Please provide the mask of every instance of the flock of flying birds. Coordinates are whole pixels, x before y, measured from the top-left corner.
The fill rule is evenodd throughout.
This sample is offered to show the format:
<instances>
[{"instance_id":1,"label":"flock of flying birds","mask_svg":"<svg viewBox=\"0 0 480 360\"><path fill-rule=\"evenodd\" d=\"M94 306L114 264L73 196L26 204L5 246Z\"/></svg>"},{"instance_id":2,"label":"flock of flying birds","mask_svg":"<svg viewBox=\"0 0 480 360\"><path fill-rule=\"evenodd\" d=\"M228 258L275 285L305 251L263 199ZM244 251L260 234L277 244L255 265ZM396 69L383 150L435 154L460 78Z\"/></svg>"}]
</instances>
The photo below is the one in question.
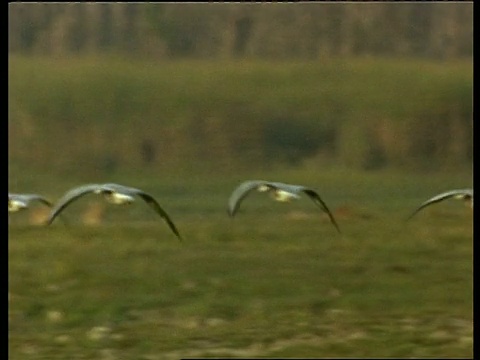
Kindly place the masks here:
<instances>
[{"instance_id":1,"label":"flock of flying birds","mask_svg":"<svg viewBox=\"0 0 480 360\"><path fill-rule=\"evenodd\" d=\"M8 212L17 212L28 208L32 202L39 202L51 208L46 225L50 225L59 214L70 204L84 195L92 193L102 195L110 203L118 205L134 203L136 195L141 198L161 216L175 235L181 240L180 233L168 214L159 204L153 196L139 189L112 183L105 184L90 184L74 188L68 191L54 204L41 195L35 194L22 194L8 193ZM258 180L249 180L240 184L232 193L228 201L228 214L232 217L236 214L242 202L253 190L270 193L275 200L285 202L300 198L302 193L307 195L317 206L327 214L331 222L338 232L340 232L339 226L325 203L315 190L305 186ZM441 193L423 202L407 219L408 220L425 207L449 198L462 199L468 202L473 210L473 189L459 189Z\"/></svg>"}]
</instances>

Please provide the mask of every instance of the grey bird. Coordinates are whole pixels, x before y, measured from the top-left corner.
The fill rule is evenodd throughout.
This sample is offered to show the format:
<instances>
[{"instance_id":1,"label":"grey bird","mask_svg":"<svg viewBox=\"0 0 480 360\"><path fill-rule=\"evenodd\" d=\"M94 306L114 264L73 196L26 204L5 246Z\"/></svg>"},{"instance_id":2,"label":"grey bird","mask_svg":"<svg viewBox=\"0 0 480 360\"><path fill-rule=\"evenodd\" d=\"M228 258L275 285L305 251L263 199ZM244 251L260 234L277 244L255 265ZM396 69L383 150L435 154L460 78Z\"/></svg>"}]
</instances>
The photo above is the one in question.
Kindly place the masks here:
<instances>
[{"instance_id":1,"label":"grey bird","mask_svg":"<svg viewBox=\"0 0 480 360\"><path fill-rule=\"evenodd\" d=\"M52 203L42 196L37 194L22 194L8 193L8 212L16 212L27 209L33 201L39 202L51 208L53 205Z\"/></svg>"},{"instance_id":2,"label":"grey bird","mask_svg":"<svg viewBox=\"0 0 480 360\"><path fill-rule=\"evenodd\" d=\"M440 202L447 199L452 198L464 200L470 203L470 205L473 210L473 189L457 189L455 190L451 190L437 195L427 200L418 207L407 219L408 220L410 219L421 210L426 207L432 204Z\"/></svg>"},{"instance_id":3,"label":"grey bird","mask_svg":"<svg viewBox=\"0 0 480 360\"><path fill-rule=\"evenodd\" d=\"M242 201L254 190L261 192L269 192L275 200L282 202L288 202L294 199L299 199L301 193L304 193L310 197L316 205L318 205L329 217L332 223L340 234L340 230L331 212L315 190L301 185L295 185L276 182L272 182L261 180L251 180L241 183L232 193L228 202L228 213L232 218L238 210Z\"/></svg>"},{"instance_id":4,"label":"grey bird","mask_svg":"<svg viewBox=\"0 0 480 360\"><path fill-rule=\"evenodd\" d=\"M110 203L118 205L127 204L132 204L135 200L135 196L139 196L163 218L173 232L180 240L182 239L175 225L169 216L151 195L139 189L134 188L112 183L105 184L90 184L74 188L64 194L64 195L55 205L51 211L46 225L50 225L59 213L75 200L89 193L103 195L106 200Z\"/></svg>"}]
</instances>

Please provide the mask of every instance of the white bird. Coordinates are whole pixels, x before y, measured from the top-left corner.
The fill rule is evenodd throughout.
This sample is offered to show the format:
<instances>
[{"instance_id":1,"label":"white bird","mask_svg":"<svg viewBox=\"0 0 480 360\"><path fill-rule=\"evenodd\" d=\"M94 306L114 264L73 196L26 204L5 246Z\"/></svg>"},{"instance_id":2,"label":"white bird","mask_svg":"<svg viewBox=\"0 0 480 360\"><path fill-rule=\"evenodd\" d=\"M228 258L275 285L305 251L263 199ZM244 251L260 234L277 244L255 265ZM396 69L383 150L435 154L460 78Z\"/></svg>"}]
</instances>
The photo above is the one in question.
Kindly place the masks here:
<instances>
[{"instance_id":1,"label":"white bird","mask_svg":"<svg viewBox=\"0 0 480 360\"><path fill-rule=\"evenodd\" d=\"M159 214L166 222L170 228L181 241L181 237L175 225L168 215L152 196L139 189L111 183L105 184L90 184L74 188L67 192L55 205L51 212L47 221L47 225L51 224L57 215L67 206L75 200L86 194L91 193L103 195L106 200L111 203L116 205L129 204L133 203L135 200L135 195L139 196Z\"/></svg>"},{"instance_id":2,"label":"white bird","mask_svg":"<svg viewBox=\"0 0 480 360\"><path fill-rule=\"evenodd\" d=\"M17 212L22 210L27 209L32 201L37 201L51 208L53 205L52 203L42 196L37 194L22 194L8 193L8 212Z\"/></svg>"},{"instance_id":3,"label":"white bird","mask_svg":"<svg viewBox=\"0 0 480 360\"><path fill-rule=\"evenodd\" d=\"M473 210L473 189L456 189L458 190L453 190L442 193L435 196L427 200L418 207L407 219L408 220L411 218L422 209L429 205L451 198L460 199L470 202L470 205Z\"/></svg>"},{"instance_id":4,"label":"white bird","mask_svg":"<svg viewBox=\"0 0 480 360\"><path fill-rule=\"evenodd\" d=\"M302 192L308 195L313 201L317 205L324 211L327 213L332 223L336 228L338 232L341 232L332 214L324 202L320 197L317 192L310 188L299 185L294 185L276 182L272 182L260 180L251 180L241 183L232 193L228 202L228 212L231 217L233 217L239 208L241 203L246 196L254 190L261 192L270 192L274 199L281 202L288 202L294 199L299 199Z\"/></svg>"}]
</instances>

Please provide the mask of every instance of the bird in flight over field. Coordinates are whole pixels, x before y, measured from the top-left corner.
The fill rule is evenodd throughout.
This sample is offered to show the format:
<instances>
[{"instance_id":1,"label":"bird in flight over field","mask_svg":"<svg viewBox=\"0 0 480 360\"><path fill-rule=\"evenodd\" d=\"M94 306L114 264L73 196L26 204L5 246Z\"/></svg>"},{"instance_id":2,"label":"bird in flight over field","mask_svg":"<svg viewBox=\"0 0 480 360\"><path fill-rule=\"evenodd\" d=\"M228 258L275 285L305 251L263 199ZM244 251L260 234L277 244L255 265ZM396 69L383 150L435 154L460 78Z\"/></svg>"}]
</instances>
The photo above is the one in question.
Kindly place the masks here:
<instances>
[{"instance_id":1,"label":"bird in flight over field","mask_svg":"<svg viewBox=\"0 0 480 360\"><path fill-rule=\"evenodd\" d=\"M275 200L282 202L288 202L294 199L299 199L301 193L304 193L310 197L316 205L318 205L329 216L330 220L339 233L340 230L331 212L315 190L301 185L295 185L276 182L272 182L260 180L251 180L241 183L232 193L228 202L228 213L232 218L238 210L243 199L254 190L261 192L269 192Z\"/></svg>"},{"instance_id":2,"label":"bird in flight over field","mask_svg":"<svg viewBox=\"0 0 480 360\"><path fill-rule=\"evenodd\" d=\"M469 204L473 210L473 189L456 189L458 190L453 190L442 193L435 196L427 200L418 207L407 219L407 220L411 219L414 215L427 206L451 198L460 199L470 203Z\"/></svg>"},{"instance_id":3,"label":"bird in flight over field","mask_svg":"<svg viewBox=\"0 0 480 360\"><path fill-rule=\"evenodd\" d=\"M20 194L8 193L8 212L17 212L22 210L27 209L32 201L37 201L49 207L54 205L44 197L37 194Z\"/></svg>"},{"instance_id":4,"label":"bird in flight over field","mask_svg":"<svg viewBox=\"0 0 480 360\"><path fill-rule=\"evenodd\" d=\"M127 204L132 204L135 200L135 196L139 196L161 216L166 222L175 235L181 240L181 237L175 225L168 215L152 196L139 189L111 183L105 184L90 184L74 188L64 194L64 196L56 203L51 212L47 221L47 225L51 224L60 212L75 200L86 194L91 193L103 195L107 202L118 205Z\"/></svg>"}]
</instances>

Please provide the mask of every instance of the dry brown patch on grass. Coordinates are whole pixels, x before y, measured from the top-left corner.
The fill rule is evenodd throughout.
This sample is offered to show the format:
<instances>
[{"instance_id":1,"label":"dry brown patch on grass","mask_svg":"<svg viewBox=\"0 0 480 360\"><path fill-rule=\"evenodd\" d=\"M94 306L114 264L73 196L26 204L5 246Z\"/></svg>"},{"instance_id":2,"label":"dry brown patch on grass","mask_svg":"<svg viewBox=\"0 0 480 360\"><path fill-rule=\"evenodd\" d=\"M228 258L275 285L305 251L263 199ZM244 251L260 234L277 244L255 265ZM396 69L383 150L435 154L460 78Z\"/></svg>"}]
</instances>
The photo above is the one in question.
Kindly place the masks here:
<instances>
[{"instance_id":1,"label":"dry brown patch on grass","mask_svg":"<svg viewBox=\"0 0 480 360\"><path fill-rule=\"evenodd\" d=\"M340 219L370 219L374 216L370 214L361 209L356 209L353 207L348 205L338 206L335 210L332 211L335 218Z\"/></svg>"},{"instance_id":2,"label":"dry brown patch on grass","mask_svg":"<svg viewBox=\"0 0 480 360\"><path fill-rule=\"evenodd\" d=\"M38 207L40 208L35 208L29 209L29 223L33 225L40 225L45 224L46 221L49 215L50 211L47 207Z\"/></svg>"},{"instance_id":3,"label":"dry brown patch on grass","mask_svg":"<svg viewBox=\"0 0 480 360\"><path fill-rule=\"evenodd\" d=\"M104 219L105 211L105 204L98 202L93 202L88 205L86 209L83 213L82 216L82 220L84 224L89 225L99 225L102 221Z\"/></svg>"}]
</instances>

